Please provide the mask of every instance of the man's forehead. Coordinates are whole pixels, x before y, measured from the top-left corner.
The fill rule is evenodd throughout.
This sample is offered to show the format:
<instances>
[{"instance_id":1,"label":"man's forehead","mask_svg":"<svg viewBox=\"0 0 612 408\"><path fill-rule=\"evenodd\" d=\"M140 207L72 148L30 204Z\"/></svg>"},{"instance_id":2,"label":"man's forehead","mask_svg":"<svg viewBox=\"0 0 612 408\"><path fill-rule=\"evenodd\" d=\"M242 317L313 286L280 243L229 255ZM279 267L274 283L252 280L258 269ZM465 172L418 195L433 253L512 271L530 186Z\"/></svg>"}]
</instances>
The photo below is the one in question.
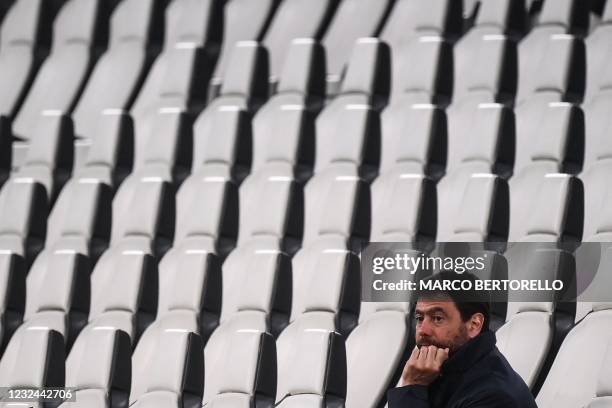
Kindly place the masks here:
<instances>
[{"instance_id":1,"label":"man's forehead","mask_svg":"<svg viewBox=\"0 0 612 408\"><path fill-rule=\"evenodd\" d=\"M416 310L423 313L440 310L448 312L457 308L452 300L419 300L416 304Z\"/></svg>"}]
</instances>

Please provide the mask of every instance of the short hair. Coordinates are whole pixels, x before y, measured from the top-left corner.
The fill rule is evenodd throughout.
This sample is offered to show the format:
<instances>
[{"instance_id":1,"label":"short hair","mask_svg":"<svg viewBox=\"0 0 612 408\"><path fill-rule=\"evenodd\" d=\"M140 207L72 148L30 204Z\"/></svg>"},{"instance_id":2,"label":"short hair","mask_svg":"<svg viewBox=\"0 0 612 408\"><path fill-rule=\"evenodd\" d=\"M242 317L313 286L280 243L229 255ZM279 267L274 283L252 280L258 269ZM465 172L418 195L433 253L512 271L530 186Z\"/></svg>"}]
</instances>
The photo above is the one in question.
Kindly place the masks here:
<instances>
[{"instance_id":1,"label":"short hair","mask_svg":"<svg viewBox=\"0 0 612 408\"><path fill-rule=\"evenodd\" d=\"M473 274L468 272L462 273L457 273L451 270L444 270L429 277L422 280L432 282L431 289L420 289L416 291L415 301L422 299L433 299L448 298L455 304L461 316L463 322L467 322L475 313L482 313L484 317L482 332L489 331L490 311L490 300L487 292L474 290L474 282L479 279ZM455 282L465 280L471 281L470 289L464 290L452 290L446 289L441 285L435 285L436 281L441 283L446 281Z\"/></svg>"}]
</instances>

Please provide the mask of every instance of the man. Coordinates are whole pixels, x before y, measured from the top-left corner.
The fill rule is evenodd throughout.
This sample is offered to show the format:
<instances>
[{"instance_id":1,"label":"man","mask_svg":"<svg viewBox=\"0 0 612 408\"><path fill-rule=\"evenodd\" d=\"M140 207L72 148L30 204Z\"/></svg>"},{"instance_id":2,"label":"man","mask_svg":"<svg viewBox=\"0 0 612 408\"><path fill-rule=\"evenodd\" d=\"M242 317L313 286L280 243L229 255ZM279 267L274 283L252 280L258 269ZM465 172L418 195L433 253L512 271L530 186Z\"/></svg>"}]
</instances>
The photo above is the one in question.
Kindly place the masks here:
<instances>
[{"instance_id":1,"label":"man","mask_svg":"<svg viewBox=\"0 0 612 408\"><path fill-rule=\"evenodd\" d=\"M433 291L417 293L415 310L416 328L416 345L404 368L399 387L388 391L388 408L537 408L536 403L528 388L497 348L495 334L488 330L489 316L489 305L483 295L469 290L461 292L455 291ZM463 274L448 271L432 276L431 280L438 281L469 280L473 282L476 278L468 273Z\"/></svg>"}]
</instances>

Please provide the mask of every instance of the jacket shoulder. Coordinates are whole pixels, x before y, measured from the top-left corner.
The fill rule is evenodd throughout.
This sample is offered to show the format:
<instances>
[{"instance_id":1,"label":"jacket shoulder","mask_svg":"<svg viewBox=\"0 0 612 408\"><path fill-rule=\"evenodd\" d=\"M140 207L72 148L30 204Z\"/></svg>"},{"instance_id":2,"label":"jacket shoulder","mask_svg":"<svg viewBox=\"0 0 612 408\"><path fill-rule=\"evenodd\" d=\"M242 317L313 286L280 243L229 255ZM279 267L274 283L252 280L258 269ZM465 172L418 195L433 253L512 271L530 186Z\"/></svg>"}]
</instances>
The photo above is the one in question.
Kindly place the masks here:
<instances>
[{"instance_id":1,"label":"jacket shoulder","mask_svg":"<svg viewBox=\"0 0 612 408\"><path fill-rule=\"evenodd\" d=\"M483 400L487 403L481 406L501 407L527 407L525 408L537 407L535 401L531 392L520 376L515 372L500 352L496 348L466 373L465 384L473 392L470 392L470 399Z\"/></svg>"}]
</instances>

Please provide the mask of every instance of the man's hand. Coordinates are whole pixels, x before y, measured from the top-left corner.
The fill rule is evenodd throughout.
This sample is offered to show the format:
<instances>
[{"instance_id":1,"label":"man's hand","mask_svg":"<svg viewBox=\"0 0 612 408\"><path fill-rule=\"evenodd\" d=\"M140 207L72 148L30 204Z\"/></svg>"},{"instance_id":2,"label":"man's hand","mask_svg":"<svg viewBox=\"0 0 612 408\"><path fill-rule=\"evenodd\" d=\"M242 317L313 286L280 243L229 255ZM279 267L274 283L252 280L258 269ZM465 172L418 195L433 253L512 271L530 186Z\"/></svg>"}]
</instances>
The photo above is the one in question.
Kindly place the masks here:
<instances>
[{"instance_id":1,"label":"man's hand","mask_svg":"<svg viewBox=\"0 0 612 408\"><path fill-rule=\"evenodd\" d=\"M449 351L448 347L444 349L434 346L422 346L421 348L415 347L403 370L400 386L413 385L420 385L429 386L439 375L442 364L448 359Z\"/></svg>"}]
</instances>

